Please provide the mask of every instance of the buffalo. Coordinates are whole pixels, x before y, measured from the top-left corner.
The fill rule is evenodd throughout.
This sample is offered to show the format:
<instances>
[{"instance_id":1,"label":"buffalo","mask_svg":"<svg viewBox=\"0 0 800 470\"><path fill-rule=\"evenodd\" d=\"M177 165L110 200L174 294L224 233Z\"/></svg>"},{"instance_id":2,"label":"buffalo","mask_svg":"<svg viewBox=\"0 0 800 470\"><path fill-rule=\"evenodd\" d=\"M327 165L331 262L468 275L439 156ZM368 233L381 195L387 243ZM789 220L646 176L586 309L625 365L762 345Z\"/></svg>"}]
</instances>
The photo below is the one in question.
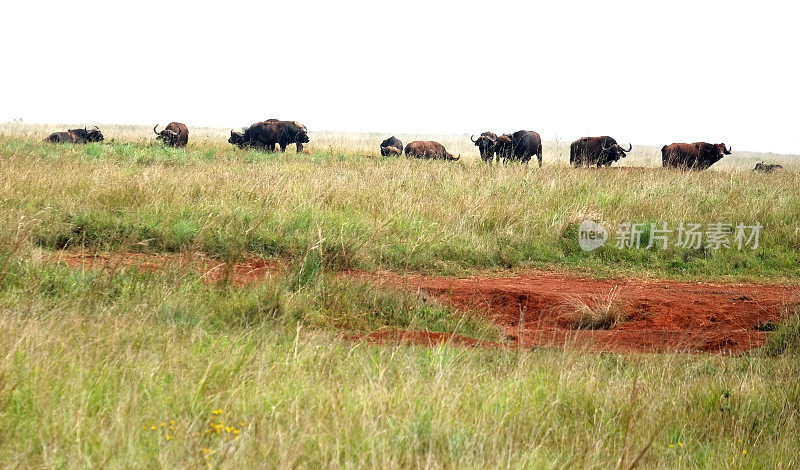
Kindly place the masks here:
<instances>
[{"instance_id":1,"label":"buffalo","mask_svg":"<svg viewBox=\"0 0 800 470\"><path fill-rule=\"evenodd\" d=\"M704 142L698 142L694 143L675 143L668 145L662 146L662 167L675 168L687 170L704 170L710 167L725 156L731 154L731 148L726 148L724 143L716 144L712 144Z\"/></svg>"},{"instance_id":2,"label":"buffalo","mask_svg":"<svg viewBox=\"0 0 800 470\"><path fill-rule=\"evenodd\" d=\"M440 159L452 161L456 161L460 159L460 156L456 157L446 151L445 147L440 143L432 141L414 141L405 146L405 153L406 157L413 157L423 159Z\"/></svg>"},{"instance_id":3,"label":"buffalo","mask_svg":"<svg viewBox=\"0 0 800 470\"><path fill-rule=\"evenodd\" d=\"M186 146L188 142L189 132L187 127L185 124L177 122L171 122L161 132L157 131L158 123L153 129L155 134L157 135L156 139L161 140L166 144L173 147L182 147Z\"/></svg>"},{"instance_id":4,"label":"buffalo","mask_svg":"<svg viewBox=\"0 0 800 470\"><path fill-rule=\"evenodd\" d=\"M383 141L380 145L380 152L382 156L400 156L403 152L403 144L400 140L393 136Z\"/></svg>"},{"instance_id":5,"label":"buffalo","mask_svg":"<svg viewBox=\"0 0 800 470\"><path fill-rule=\"evenodd\" d=\"M577 167L586 165L590 167L595 164L599 169L602 166L608 166L626 156L632 149L632 145L629 144L629 149L624 149L612 138L608 136L603 136L599 137L583 137L573 142L570 147L570 163Z\"/></svg>"},{"instance_id":6,"label":"buffalo","mask_svg":"<svg viewBox=\"0 0 800 470\"><path fill-rule=\"evenodd\" d=\"M92 142L99 142L104 140L104 136L96 125L93 130L87 130L87 128L79 129L70 129L66 131L52 133L44 140L54 143L78 143L80 144Z\"/></svg>"},{"instance_id":7,"label":"buffalo","mask_svg":"<svg viewBox=\"0 0 800 470\"><path fill-rule=\"evenodd\" d=\"M497 140L497 135L488 131L483 133L476 139L471 135L471 140L478 149L482 160L485 162L493 162L495 155L495 148Z\"/></svg>"},{"instance_id":8,"label":"buffalo","mask_svg":"<svg viewBox=\"0 0 800 470\"><path fill-rule=\"evenodd\" d=\"M785 169L779 164L764 164L764 162L760 162L755 165L753 171L767 173L777 171L781 171Z\"/></svg>"},{"instance_id":9,"label":"buffalo","mask_svg":"<svg viewBox=\"0 0 800 470\"><path fill-rule=\"evenodd\" d=\"M504 161L519 161L523 163L528 163L534 155L537 157L539 167L542 167L542 146L540 134L532 131L521 130L510 134L504 134L496 139L494 150L500 160Z\"/></svg>"},{"instance_id":10,"label":"buffalo","mask_svg":"<svg viewBox=\"0 0 800 470\"><path fill-rule=\"evenodd\" d=\"M283 121L275 119L268 119L268 120L256 123L243 132L231 131L231 136L228 142L241 148L246 147L262 148L272 152L275 151L275 145L279 144L281 152L284 152L287 146L292 143L296 143L296 150L299 154L303 149L303 144L310 141L305 126L295 121Z\"/></svg>"}]
</instances>

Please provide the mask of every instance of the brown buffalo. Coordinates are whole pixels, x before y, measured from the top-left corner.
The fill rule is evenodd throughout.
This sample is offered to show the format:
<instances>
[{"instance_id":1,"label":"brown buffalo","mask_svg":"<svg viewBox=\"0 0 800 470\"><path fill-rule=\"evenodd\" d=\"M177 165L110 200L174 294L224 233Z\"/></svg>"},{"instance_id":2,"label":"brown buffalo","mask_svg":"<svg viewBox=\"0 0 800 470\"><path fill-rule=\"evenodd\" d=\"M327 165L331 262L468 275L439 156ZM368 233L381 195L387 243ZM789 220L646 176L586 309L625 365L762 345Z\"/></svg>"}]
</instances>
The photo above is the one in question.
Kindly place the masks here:
<instances>
[{"instance_id":1,"label":"brown buffalo","mask_svg":"<svg viewBox=\"0 0 800 470\"><path fill-rule=\"evenodd\" d=\"M724 143L716 144L712 144L704 142L698 142L694 143L675 143L668 145L662 147L662 167L683 169L688 170L704 170L710 167L725 156L731 154L731 149L726 147Z\"/></svg>"},{"instance_id":2,"label":"brown buffalo","mask_svg":"<svg viewBox=\"0 0 800 470\"><path fill-rule=\"evenodd\" d=\"M158 124L153 128L154 132L157 136L156 139L161 140L166 144L173 147L182 147L186 146L188 142L189 132L187 127L185 124L177 122L172 122L167 125L165 129L161 131L157 131Z\"/></svg>"},{"instance_id":3,"label":"brown buffalo","mask_svg":"<svg viewBox=\"0 0 800 470\"><path fill-rule=\"evenodd\" d=\"M542 167L542 147L541 138L539 134L533 131L520 130L511 134L504 134L496 139L494 150L500 160L504 162L511 161L519 161L523 163L527 163L531 160L533 156L537 157L539 167Z\"/></svg>"},{"instance_id":4,"label":"brown buffalo","mask_svg":"<svg viewBox=\"0 0 800 470\"><path fill-rule=\"evenodd\" d=\"M53 133L44 140L55 143L78 143L80 144L92 142L99 142L104 140L104 136L96 125L93 130L87 130L87 128L79 129L70 129L66 131Z\"/></svg>"},{"instance_id":5,"label":"brown buffalo","mask_svg":"<svg viewBox=\"0 0 800 470\"><path fill-rule=\"evenodd\" d=\"M423 159L440 159L452 161L456 161L460 159L460 156L456 157L446 151L445 147L440 143L432 141L414 141L405 146L405 155L408 157L413 157Z\"/></svg>"},{"instance_id":6,"label":"brown buffalo","mask_svg":"<svg viewBox=\"0 0 800 470\"><path fill-rule=\"evenodd\" d=\"M238 146L241 148L246 147L262 148L271 151L275 151L275 145L278 144L283 153L287 146L292 143L296 143L297 153L301 152L303 148L303 144L310 141L305 126L295 121L282 121L275 119L268 119L268 120L256 123L243 132L239 132L231 131L231 136L228 142Z\"/></svg>"},{"instance_id":7,"label":"brown buffalo","mask_svg":"<svg viewBox=\"0 0 800 470\"><path fill-rule=\"evenodd\" d=\"M626 156L626 154L632 150L632 145L629 144L629 149L624 149L612 138L608 136L601 136L599 137L583 137L573 142L570 147L570 163L577 167L586 165L590 167L595 164L599 169L602 166L608 166Z\"/></svg>"}]
</instances>

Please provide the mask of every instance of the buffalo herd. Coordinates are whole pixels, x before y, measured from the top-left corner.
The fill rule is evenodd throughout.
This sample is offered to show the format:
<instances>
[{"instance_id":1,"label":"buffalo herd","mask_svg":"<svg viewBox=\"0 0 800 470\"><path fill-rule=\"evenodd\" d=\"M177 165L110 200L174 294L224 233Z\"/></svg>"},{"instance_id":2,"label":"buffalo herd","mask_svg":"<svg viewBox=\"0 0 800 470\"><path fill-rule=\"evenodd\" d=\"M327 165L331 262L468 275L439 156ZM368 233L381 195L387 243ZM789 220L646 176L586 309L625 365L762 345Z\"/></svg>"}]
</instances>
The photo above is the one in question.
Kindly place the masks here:
<instances>
[{"instance_id":1,"label":"buffalo herd","mask_svg":"<svg viewBox=\"0 0 800 470\"><path fill-rule=\"evenodd\" d=\"M84 127L83 129L70 129L66 131L52 133L44 140L54 143L82 143L99 142L105 140L101 132L96 125L94 129L90 130Z\"/></svg>"},{"instance_id":2,"label":"buffalo herd","mask_svg":"<svg viewBox=\"0 0 800 470\"><path fill-rule=\"evenodd\" d=\"M539 167L542 167L542 141L540 135L534 131L520 130L515 132L499 135L489 131L481 133L478 137L471 136L471 140L478 149L482 161L488 163L494 162L505 163L515 162L528 163L535 155ZM288 145L295 144L297 153L303 152L303 144L310 141L306 126L296 121L284 121L276 119L268 119L252 125L241 132L231 131L228 142L240 148L251 148L274 152L277 145L283 153ZM662 146L662 167L686 170L705 170L724 157L731 154L731 148L722 143L695 142L691 143L676 143ZM626 149L609 136L579 138L570 144L570 164L575 167L608 167L625 157L633 149L630 143ZM456 161L461 158L448 152L442 144L434 141L413 141L404 146L402 141L393 136L380 143L380 156L399 156L403 154L407 157ZM79 144L104 141L104 137L96 125L93 129L71 129L50 134L45 140L54 143L74 143ZM159 132L157 124L153 129L156 139L171 147L186 147L190 132L184 123L172 122ZM755 166L754 171L767 173L782 170L783 166L761 163Z\"/></svg>"}]
</instances>

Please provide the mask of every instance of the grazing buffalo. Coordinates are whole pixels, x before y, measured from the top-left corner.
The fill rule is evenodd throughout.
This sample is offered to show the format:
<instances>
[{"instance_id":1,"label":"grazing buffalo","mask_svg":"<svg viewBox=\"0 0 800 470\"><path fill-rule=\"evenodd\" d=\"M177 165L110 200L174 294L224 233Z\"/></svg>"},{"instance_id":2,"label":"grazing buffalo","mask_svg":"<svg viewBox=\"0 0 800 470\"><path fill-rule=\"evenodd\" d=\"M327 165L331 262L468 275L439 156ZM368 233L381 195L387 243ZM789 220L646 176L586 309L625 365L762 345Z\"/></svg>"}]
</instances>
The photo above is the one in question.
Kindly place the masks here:
<instances>
[{"instance_id":1,"label":"grazing buffalo","mask_svg":"<svg viewBox=\"0 0 800 470\"><path fill-rule=\"evenodd\" d=\"M570 163L577 167L586 165L590 167L595 164L599 169L602 166L608 166L626 156L626 154L632 150L632 145L629 144L629 149L624 149L612 138L608 136L602 136L600 137L583 137L573 142L570 147Z\"/></svg>"},{"instance_id":2,"label":"grazing buffalo","mask_svg":"<svg viewBox=\"0 0 800 470\"><path fill-rule=\"evenodd\" d=\"M513 151L512 138L512 134L503 134L495 139L494 151L497 155L498 161L506 162L512 159Z\"/></svg>"},{"instance_id":3,"label":"grazing buffalo","mask_svg":"<svg viewBox=\"0 0 800 470\"><path fill-rule=\"evenodd\" d=\"M296 143L296 148L298 153L302 151L304 143L310 142L305 126L295 121L281 121L274 118L251 125L248 129L243 132L231 131L231 137L227 141L242 148L247 147L261 148L272 152L275 151L275 145L279 144L282 153L290 143Z\"/></svg>"},{"instance_id":4,"label":"grazing buffalo","mask_svg":"<svg viewBox=\"0 0 800 470\"><path fill-rule=\"evenodd\" d=\"M383 141L380 145L380 152L382 156L400 156L403 152L403 144L400 140L393 136Z\"/></svg>"},{"instance_id":5,"label":"grazing buffalo","mask_svg":"<svg viewBox=\"0 0 800 470\"><path fill-rule=\"evenodd\" d=\"M471 135L471 140L478 149L482 160L485 162L493 162L495 154L495 147L497 139L497 135L488 131L483 133L476 139Z\"/></svg>"},{"instance_id":6,"label":"grazing buffalo","mask_svg":"<svg viewBox=\"0 0 800 470\"><path fill-rule=\"evenodd\" d=\"M767 173L777 171L781 171L785 169L779 164L764 164L764 161L756 164L753 170L754 171Z\"/></svg>"},{"instance_id":7,"label":"grazing buffalo","mask_svg":"<svg viewBox=\"0 0 800 470\"><path fill-rule=\"evenodd\" d=\"M704 142L698 142L694 143L675 143L668 145L662 146L662 166L665 167L689 170L705 170L724 157L731 154L731 149L726 147L724 143L716 144L712 144Z\"/></svg>"},{"instance_id":8,"label":"grazing buffalo","mask_svg":"<svg viewBox=\"0 0 800 470\"><path fill-rule=\"evenodd\" d=\"M159 132L157 130L158 124L153 128L154 132L157 136L156 139L161 140L166 144L173 147L182 147L186 146L188 142L189 132L187 127L184 123L172 122L167 125L165 129Z\"/></svg>"},{"instance_id":9,"label":"grazing buffalo","mask_svg":"<svg viewBox=\"0 0 800 470\"><path fill-rule=\"evenodd\" d=\"M446 151L445 147L438 142L430 141L414 141L405 146L405 155L408 157L412 157L424 159L441 159L453 161L459 160L460 156L456 157Z\"/></svg>"},{"instance_id":10,"label":"grazing buffalo","mask_svg":"<svg viewBox=\"0 0 800 470\"><path fill-rule=\"evenodd\" d=\"M542 148L541 137L537 132L521 130L510 134L504 134L496 139L494 150L500 160L504 161L519 161L523 163L528 163L534 155L537 157L539 167L542 167Z\"/></svg>"},{"instance_id":11,"label":"grazing buffalo","mask_svg":"<svg viewBox=\"0 0 800 470\"><path fill-rule=\"evenodd\" d=\"M96 125L93 130L81 129L69 129L68 131L52 133L44 140L55 143L62 143L66 142L71 143L83 143L104 141L104 137L98 127Z\"/></svg>"}]
</instances>

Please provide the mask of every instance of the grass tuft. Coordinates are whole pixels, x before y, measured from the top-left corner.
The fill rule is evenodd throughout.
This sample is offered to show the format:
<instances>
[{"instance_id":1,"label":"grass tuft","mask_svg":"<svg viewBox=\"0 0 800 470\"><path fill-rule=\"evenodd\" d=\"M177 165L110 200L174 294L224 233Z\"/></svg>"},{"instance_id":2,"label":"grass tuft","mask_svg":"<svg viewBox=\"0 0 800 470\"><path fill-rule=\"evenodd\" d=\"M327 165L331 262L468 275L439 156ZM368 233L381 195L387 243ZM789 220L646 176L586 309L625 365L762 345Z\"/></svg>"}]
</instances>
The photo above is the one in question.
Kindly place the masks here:
<instances>
[{"instance_id":1,"label":"grass tuft","mask_svg":"<svg viewBox=\"0 0 800 470\"><path fill-rule=\"evenodd\" d=\"M558 307L560 320L566 323L569 328L581 330L588 330L611 329L626 320L625 305L618 297L618 287L613 287L606 296L595 296L586 300L576 297L571 297Z\"/></svg>"}]
</instances>

